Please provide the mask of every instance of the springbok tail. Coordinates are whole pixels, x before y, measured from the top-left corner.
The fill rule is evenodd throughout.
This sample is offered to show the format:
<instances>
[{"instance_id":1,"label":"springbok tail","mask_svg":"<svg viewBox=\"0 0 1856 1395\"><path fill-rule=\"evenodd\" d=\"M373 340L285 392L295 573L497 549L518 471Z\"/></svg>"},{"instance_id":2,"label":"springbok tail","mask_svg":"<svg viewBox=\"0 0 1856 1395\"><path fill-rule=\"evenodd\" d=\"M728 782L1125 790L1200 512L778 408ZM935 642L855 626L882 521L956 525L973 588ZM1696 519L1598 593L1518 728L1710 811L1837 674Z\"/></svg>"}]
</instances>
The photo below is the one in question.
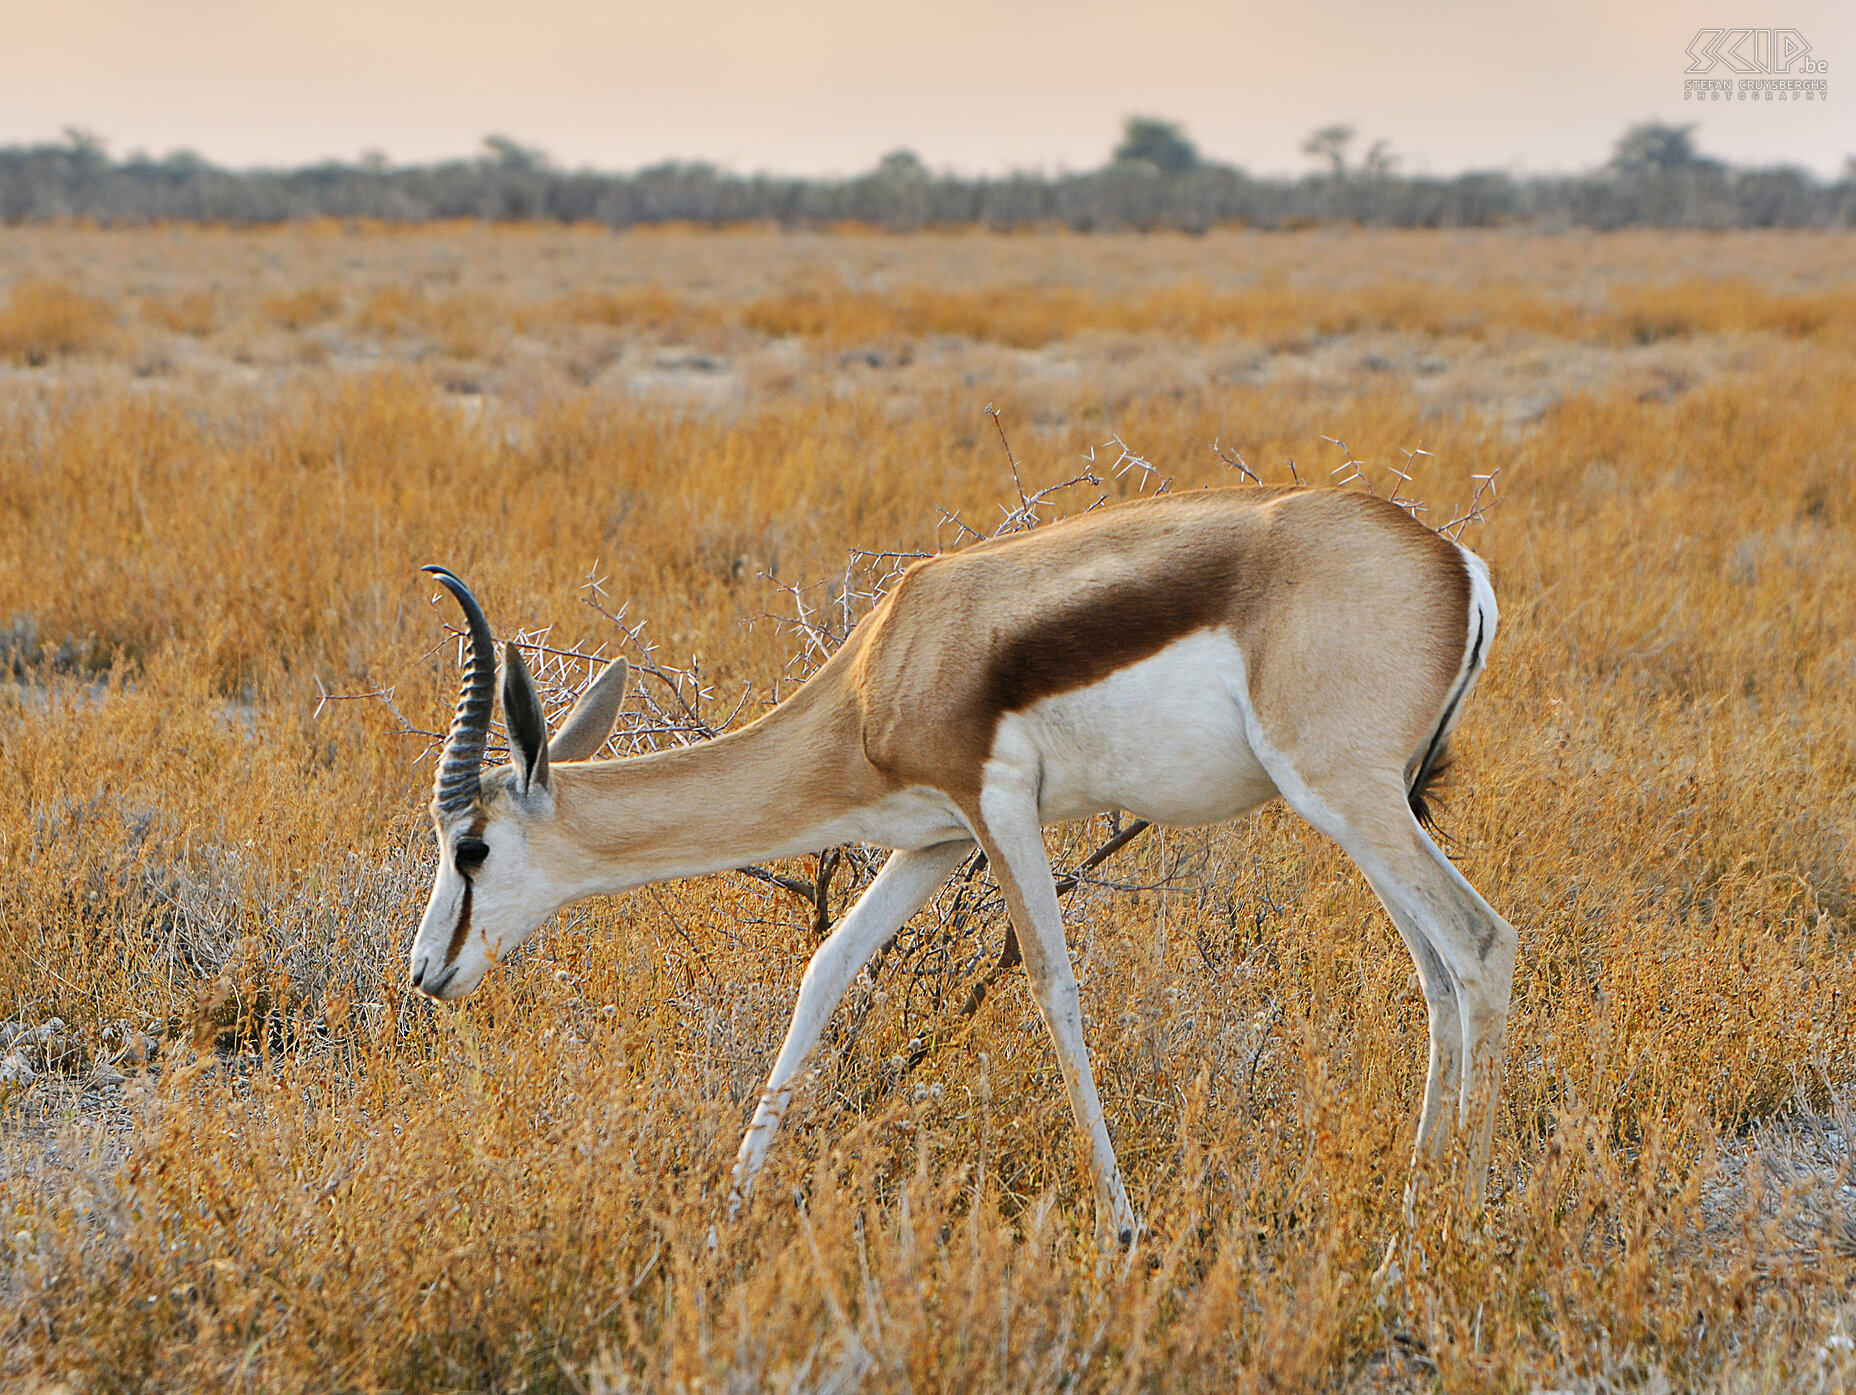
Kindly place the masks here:
<instances>
[{"instance_id":1,"label":"springbok tail","mask_svg":"<svg viewBox=\"0 0 1856 1395\"><path fill-rule=\"evenodd\" d=\"M1437 832L1434 801L1451 766L1450 738L1464 703L1486 663L1487 652L1497 626L1498 612L1486 563L1475 554L1460 548L1470 580L1470 609L1467 644L1463 666L1421 759L1417 763L1408 784L1408 802L1414 815L1425 828Z\"/></svg>"}]
</instances>

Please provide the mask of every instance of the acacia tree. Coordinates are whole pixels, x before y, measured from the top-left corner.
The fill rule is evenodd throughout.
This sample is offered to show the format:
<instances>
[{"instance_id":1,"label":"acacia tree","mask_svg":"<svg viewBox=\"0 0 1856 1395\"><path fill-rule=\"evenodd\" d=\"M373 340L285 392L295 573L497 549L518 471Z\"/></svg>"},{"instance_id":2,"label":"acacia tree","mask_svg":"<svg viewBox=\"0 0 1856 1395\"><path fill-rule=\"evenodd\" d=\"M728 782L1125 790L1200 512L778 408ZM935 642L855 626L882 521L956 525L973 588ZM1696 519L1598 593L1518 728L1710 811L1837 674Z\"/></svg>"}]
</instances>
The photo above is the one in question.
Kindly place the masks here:
<instances>
[{"instance_id":1,"label":"acacia tree","mask_svg":"<svg viewBox=\"0 0 1856 1395\"><path fill-rule=\"evenodd\" d=\"M1695 128L1692 123L1678 126L1655 122L1633 125L1617 141L1609 167L1623 174L1673 173L1681 171L1719 168L1719 162L1700 156L1694 148L1692 134Z\"/></svg>"},{"instance_id":2,"label":"acacia tree","mask_svg":"<svg viewBox=\"0 0 1856 1395\"><path fill-rule=\"evenodd\" d=\"M1303 153L1315 158L1328 161L1331 167L1331 175L1337 181L1346 178L1346 153L1357 132L1352 125L1337 123L1319 129L1308 136L1301 146Z\"/></svg>"},{"instance_id":3,"label":"acacia tree","mask_svg":"<svg viewBox=\"0 0 1856 1395\"><path fill-rule=\"evenodd\" d=\"M1112 151L1115 162L1143 161L1166 173L1185 173L1198 168L1201 162L1195 146L1185 135L1181 124L1149 117L1131 116L1125 119L1122 142Z\"/></svg>"}]
</instances>

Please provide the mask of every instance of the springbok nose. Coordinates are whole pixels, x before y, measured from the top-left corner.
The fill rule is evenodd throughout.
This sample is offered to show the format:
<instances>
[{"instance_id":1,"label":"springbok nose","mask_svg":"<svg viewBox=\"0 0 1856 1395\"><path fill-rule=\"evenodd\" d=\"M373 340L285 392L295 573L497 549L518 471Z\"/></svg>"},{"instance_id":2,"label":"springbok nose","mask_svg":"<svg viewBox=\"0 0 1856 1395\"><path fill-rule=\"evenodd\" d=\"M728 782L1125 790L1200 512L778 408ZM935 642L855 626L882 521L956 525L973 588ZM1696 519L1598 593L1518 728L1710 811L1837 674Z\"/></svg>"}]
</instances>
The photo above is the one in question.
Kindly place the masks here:
<instances>
[{"instance_id":1,"label":"springbok nose","mask_svg":"<svg viewBox=\"0 0 1856 1395\"><path fill-rule=\"evenodd\" d=\"M414 965L408 984L412 990L434 1001L443 1000L445 987L456 977L461 967L458 963L442 968L433 968L430 958L423 958Z\"/></svg>"}]
</instances>

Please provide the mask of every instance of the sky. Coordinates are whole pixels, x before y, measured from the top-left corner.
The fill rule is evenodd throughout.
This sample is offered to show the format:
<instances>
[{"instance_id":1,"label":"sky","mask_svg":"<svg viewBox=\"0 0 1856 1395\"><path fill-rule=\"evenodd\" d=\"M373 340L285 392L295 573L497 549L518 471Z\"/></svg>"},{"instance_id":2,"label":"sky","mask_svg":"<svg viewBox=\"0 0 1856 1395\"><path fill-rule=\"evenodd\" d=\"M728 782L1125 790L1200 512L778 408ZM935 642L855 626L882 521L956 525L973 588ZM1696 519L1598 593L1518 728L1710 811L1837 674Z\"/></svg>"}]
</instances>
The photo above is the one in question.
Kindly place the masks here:
<instances>
[{"instance_id":1,"label":"sky","mask_svg":"<svg viewBox=\"0 0 1856 1395\"><path fill-rule=\"evenodd\" d=\"M1312 128L1340 121L1389 144L1408 173L1498 168L1521 174L1588 169L1602 163L1625 126L1650 119L1695 123L1701 150L1740 164L1799 164L1832 176L1856 150L1856 5L1847 0L1588 0L1499 6L1462 0L987 0L650 0L0 0L0 144L55 140L68 125L98 134L112 153L191 151L228 166L285 166L379 151L398 164L469 155L493 132L544 150L560 166L626 170L671 158L708 160L742 173L855 174L894 148L912 148L934 169L968 173L1092 168L1104 161L1129 113L1179 120L1205 155L1261 173L1299 173L1314 167L1299 146ZM1685 102L1686 50L1701 26L1790 27L1804 37L1830 88L1825 102Z\"/></svg>"}]
</instances>

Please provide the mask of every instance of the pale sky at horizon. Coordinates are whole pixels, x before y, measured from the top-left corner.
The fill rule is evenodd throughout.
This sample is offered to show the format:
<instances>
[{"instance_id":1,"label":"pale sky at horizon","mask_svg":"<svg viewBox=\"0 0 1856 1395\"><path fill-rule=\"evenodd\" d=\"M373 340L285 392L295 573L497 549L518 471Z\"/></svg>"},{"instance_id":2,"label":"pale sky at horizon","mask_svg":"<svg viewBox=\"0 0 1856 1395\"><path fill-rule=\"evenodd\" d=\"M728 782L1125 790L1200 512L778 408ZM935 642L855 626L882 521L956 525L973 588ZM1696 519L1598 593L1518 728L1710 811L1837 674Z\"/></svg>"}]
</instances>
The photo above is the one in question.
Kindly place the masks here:
<instances>
[{"instance_id":1,"label":"pale sky at horizon","mask_svg":"<svg viewBox=\"0 0 1856 1395\"><path fill-rule=\"evenodd\" d=\"M913 148L931 167L969 173L1092 167L1102 163L1130 112L1181 120L1204 154L1260 173L1305 172L1299 142L1314 127L1341 120L1390 143L1409 172L1502 168L1521 173L1586 169L1601 164L1626 125L1649 119L1697 123L1700 149L1739 164L1798 163L1830 176L1856 151L1856 73L1849 68L1856 8L1845 0L1667 0L1495 8L1456 0L1401 7L1358 0L1305 0L1292 6L1176 0L1108 4L1095 0L949 0L930 6L797 0L785 6L713 0L649 6L580 0L284 0L0 1L0 144L55 140L66 125L95 131L115 154L190 149L219 164L286 166L380 150L397 164L468 155L493 131L543 149L561 166L628 170L669 158L710 160L742 173L853 174L896 147ZM1796 28L1828 64L1828 103L1684 102L1685 49L1701 25Z\"/></svg>"}]
</instances>

